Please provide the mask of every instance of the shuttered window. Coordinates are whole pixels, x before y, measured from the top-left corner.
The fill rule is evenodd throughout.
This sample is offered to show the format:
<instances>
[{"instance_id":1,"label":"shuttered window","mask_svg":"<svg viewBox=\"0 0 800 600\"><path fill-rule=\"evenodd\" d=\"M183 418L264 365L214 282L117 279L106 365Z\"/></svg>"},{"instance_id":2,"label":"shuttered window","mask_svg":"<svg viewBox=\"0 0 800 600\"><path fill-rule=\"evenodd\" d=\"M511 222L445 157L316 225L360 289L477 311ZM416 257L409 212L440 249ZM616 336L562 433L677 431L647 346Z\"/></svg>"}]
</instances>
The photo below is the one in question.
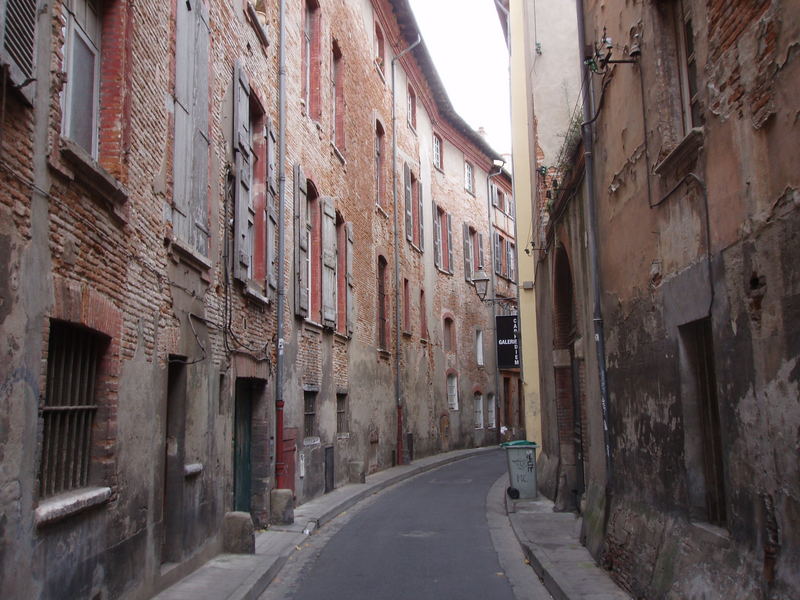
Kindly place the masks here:
<instances>
[{"instance_id":1,"label":"shuttered window","mask_svg":"<svg viewBox=\"0 0 800 600\"><path fill-rule=\"evenodd\" d=\"M309 317L309 270L308 258L310 231L310 223L308 219L307 210L308 183L303 170L299 165L295 165L293 174L294 184L294 265L295 315L302 317Z\"/></svg>"},{"instance_id":2,"label":"shuttered window","mask_svg":"<svg viewBox=\"0 0 800 600\"><path fill-rule=\"evenodd\" d=\"M377 341L379 349L388 351L389 347L389 318L387 268L387 260L382 256L378 256L377 283Z\"/></svg>"},{"instance_id":3,"label":"shuttered window","mask_svg":"<svg viewBox=\"0 0 800 600\"><path fill-rule=\"evenodd\" d=\"M474 427L477 429L483 429L484 425L483 395L479 392L474 395Z\"/></svg>"},{"instance_id":4,"label":"shuttered window","mask_svg":"<svg viewBox=\"0 0 800 600\"><path fill-rule=\"evenodd\" d=\"M433 207L434 219L434 261L436 266L447 273L453 274L452 216L434 203Z\"/></svg>"},{"instance_id":5,"label":"shuttered window","mask_svg":"<svg viewBox=\"0 0 800 600\"><path fill-rule=\"evenodd\" d=\"M423 220L422 197L419 181L411 168L406 164L404 167L404 189L405 211L405 223L406 239L417 249L422 250L424 246L424 233Z\"/></svg>"},{"instance_id":6,"label":"shuttered window","mask_svg":"<svg viewBox=\"0 0 800 600\"><path fill-rule=\"evenodd\" d=\"M8 65L10 79L15 86L22 86L20 89L28 100L32 101L33 95L31 83L34 75L34 61L36 22L36 0L8 0L0 5L0 60L3 64Z\"/></svg>"},{"instance_id":7,"label":"shuttered window","mask_svg":"<svg viewBox=\"0 0 800 600\"><path fill-rule=\"evenodd\" d=\"M208 55L209 33L207 8L202 0L188 0L176 3L176 49L174 118L175 124L173 163L173 226L175 236L187 243L190 248L203 256L208 256L208 160L209 148L208 125Z\"/></svg>"},{"instance_id":8,"label":"shuttered window","mask_svg":"<svg viewBox=\"0 0 800 600\"><path fill-rule=\"evenodd\" d=\"M447 375L447 390L448 408L452 411L456 411L459 409L458 396L458 379L456 373L451 373Z\"/></svg>"},{"instance_id":9,"label":"shuttered window","mask_svg":"<svg viewBox=\"0 0 800 600\"><path fill-rule=\"evenodd\" d=\"M435 134L433 136L433 163L436 168L442 169L442 138Z\"/></svg>"},{"instance_id":10,"label":"shuttered window","mask_svg":"<svg viewBox=\"0 0 800 600\"><path fill-rule=\"evenodd\" d=\"M84 328L63 322L52 322L48 348L46 389L42 409L44 423L39 471L39 493L42 498L88 485L91 456L92 428L97 408L96 394L98 365L107 341L106 337Z\"/></svg>"}]
</instances>

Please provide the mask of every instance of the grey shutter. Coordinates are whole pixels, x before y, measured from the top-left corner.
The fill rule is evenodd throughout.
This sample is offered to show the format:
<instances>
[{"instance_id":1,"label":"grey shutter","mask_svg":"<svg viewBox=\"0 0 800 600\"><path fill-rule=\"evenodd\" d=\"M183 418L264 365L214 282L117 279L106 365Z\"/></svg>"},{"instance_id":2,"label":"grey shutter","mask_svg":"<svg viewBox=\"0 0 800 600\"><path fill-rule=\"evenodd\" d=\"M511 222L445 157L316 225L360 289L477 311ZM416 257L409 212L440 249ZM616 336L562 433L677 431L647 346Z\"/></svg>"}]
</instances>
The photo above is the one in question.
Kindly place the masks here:
<instances>
[{"instance_id":1,"label":"grey shutter","mask_svg":"<svg viewBox=\"0 0 800 600\"><path fill-rule=\"evenodd\" d=\"M406 238L409 242L413 240L413 230L412 195L411 172L409 167L406 163L404 166L404 178L405 200L405 226Z\"/></svg>"},{"instance_id":2,"label":"grey shutter","mask_svg":"<svg viewBox=\"0 0 800 600\"><path fill-rule=\"evenodd\" d=\"M175 84L174 109L173 180L173 208L172 215L173 235L193 246L191 221L192 217L190 203L191 179L193 156L192 150L193 128L192 118L193 98L190 73L194 70L194 46L195 30L193 26L193 14L185 2L178 2L176 15Z\"/></svg>"},{"instance_id":3,"label":"grey shutter","mask_svg":"<svg viewBox=\"0 0 800 600\"><path fill-rule=\"evenodd\" d=\"M452 274L453 272L453 264L452 225L452 218L449 212L446 216L447 221L447 225L448 263L448 272Z\"/></svg>"},{"instance_id":4,"label":"grey shutter","mask_svg":"<svg viewBox=\"0 0 800 600\"><path fill-rule=\"evenodd\" d=\"M347 237L346 260L346 272L347 294L346 301L347 305L346 309L347 315L347 327L348 335L352 336L355 326L354 293L353 264L354 238L353 224L349 222L345 224Z\"/></svg>"},{"instance_id":5,"label":"grey shutter","mask_svg":"<svg viewBox=\"0 0 800 600\"><path fill-rule=\"evenodd\" d=\"M501 257L501 248L500 237L497 232L493 232L494 240L494 269L496 274L500 275L501 273L502 258Z\"/></svg>"},{"instance_id":6,"label":"grey shutter","mask_svg":"<svg viewBox=\"0 0 800 600\"><path fill-rule=\"evenodd\" d=\"M422 187L421 182L418 182L417 189L418 195L417 199L418 205L418 216L419 238L419 249L424 251L424 221L423 202L423 198Z\"/></svg>"},{"instance_id":7,"label":"grey shutter","mask_svg":"<svg viewBox=\"0 0 800 600\"><path fill-rule=\"evenodd\" d=\"M267 153L267 230L266 253L266 265L267 281L270 291L277 290L277 266L276 261L277 229L277 200L278 196L276 155L277 144L275 131L272 121L268 118L266 135Z\"/></svg>"},{"instance_id":8,"label":"grey shutter","mask_svg":"<svg viewBox=\"0 0 800 600\"><path fill-rule=\"evenodd\" d=\"M462 224L463 237L464 259L464 273L466 281L471 281L472 277L472 242L468 224Z\"/></svg>"},{"instance_id":9,"label":"grey shutter","mask_svg":"<svg viewBox=\"0 0 800 600\"><path fill-rule=\"evenodd\" d=\"M193 225L191 235L194 239L194 247L202 256L207 256L209 252L208 177L209 135L208 134L209 88L208 77L209 33L207 8L203 2L194 0L194 20L193 27L195 32L193 52L194 56L193 82L194 98L192 113L193 126L191 203Z\"/></svg>"},{"instance_id":10,"label":"grey shutter","mask_svg":"<svg viewBox=\"0 0 800 600\"><path fill-rule=\"evenodd\" d=\"M436 267L441 267L441 221L438 209L435 203L432 203L433 219L434 247L434 262Z\"/></svg>"},{"instance_id":11,"label":"grey shutter","mask_svg":"<svg viewBox=\"0 0 800 600\"><path fill-rule=\"evenodd\" d=\"M337 310L336 293L337 289L336 268L337 259L336 248L336 217L333 199L324 196L321 200L322 206L322 226L321 230L322 238L322 314L324 326L335 327Z\"/></svg>"},{"instance_id":12,"label":"grey shutter","mask_svg":"<svg viewBox=\"0 0 800 600\"><path fill-rule=\"evenodd\" d=\"M294 200L295 270L295 314L302 317L307 317L309 313L308 294L308 272L307 268L308 250L308 239L309 223L307 213L307 182L304 172L298 164L294 166Z\"/></svg>"},{"instance_id":13,"label":"grey shutter","mask_svg":"<svg viewBox=\"0 0 800 600\"><path fill-rule=\"evenodd\" d=\"M9 66L8 74L13 84L18 87L30 102L33 98L33 86L31 85L34 72L36 16L36 0L9 0L0 4L0 59L1 63Z\"/></svg>"},{"instance_id":14,"label":"grey shutter","mask_svg":"<svg viewBox=\"0 0 800 600\"><path fill-rule=\"evenodd\" d=\"M490 193L492 206L498 207L498 197L496 185L492 184L490 186Z\"/></svg>"},{"instance_id":15,"label":"grey shutter","mask_svg":"<svg viewBox=\"0 0 800 600\"><path fill-rule=\"evenodd\" d=\"M255 217L251 186L251 167L252 161L249 102L250 90L248 79L241 62L237 60L234 71L234 102L233 137L235 170L234 207L234 276L241 281L248 281L252 272L253 229Z\"/></svg>"},{"instance_id":16,"label":"grey shutter","mask_svg":"<svg viewBox=\"0 0 800 600\"><path fill-rule=\"evenodd\" d=\"M478 233L478 240L479 262L479 268L482 269L484 268L484 258L483 237L483 233Z\"/></svg>"}]
</instances>

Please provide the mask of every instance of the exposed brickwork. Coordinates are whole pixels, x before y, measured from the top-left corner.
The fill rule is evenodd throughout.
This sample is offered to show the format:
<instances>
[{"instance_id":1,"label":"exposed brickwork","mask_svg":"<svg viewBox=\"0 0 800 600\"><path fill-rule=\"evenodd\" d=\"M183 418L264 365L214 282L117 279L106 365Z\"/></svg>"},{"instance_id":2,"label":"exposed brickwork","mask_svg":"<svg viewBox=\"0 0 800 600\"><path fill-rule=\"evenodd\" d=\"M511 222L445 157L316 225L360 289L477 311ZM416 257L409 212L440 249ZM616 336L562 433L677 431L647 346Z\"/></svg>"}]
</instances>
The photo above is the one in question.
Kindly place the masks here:
<instances>
[{"instance_id":1,"label":"exposed brickwork","mask_svg":"<svg viewBox=\"0 0 800 600\"><path fill-rule=\"evenodd\" d=\"M284 432L275 431L276 294L247 292L233 274L234 168L234 65L239 61L267 123L278 126L278 4L257 2L255 18L246 1L190 0L194 15L209 10L208 88L193 92L208 99L207 205L196 207L208 227L208 253L198 256L175 227L176 44L176 22L183 0L168 3L111 1L103 3L98 158L72 156L62 130L67 12L62 0L55 0L44 35L51 47L38 56L41 102L32 108L10 91L0 137L0 250L10 254L0 287L0 320L9 333L0 375L0 426L20 432L0 447L12 466L0 481L7 532L20 539L13 574L10 563L0 565L2 587L18 597L123 597L152 593L165 582L156 565L212 554L224 513L232 509L235 495L233 449L237 391L248 385L251 408L251 509L257 525L268 522L277 438L303 427L303 388L315 389L319 445L295 435L296 450L307 458L305 478L289 466L299 502L322 492L324 445L335 445L336 484L347 481L347 462L359 460L375 471L398 460L398 435L413 435L415 456L494 441L494 431L474 429L473 392L493 393L494 344L490 305L480 303L463 272L462 222L484 234L485 270L492 268L485 178L494 157L441 111L424 60L409 52L397 65L397 89L404 91L410 81L417 94L416 131L407 124L404 94L399 94L396 138L392 141L390 59L409 44L395 16L405 2L327 0L317 5L318 37L310 58L320 84L310 91L311 107L305 107L301 80L303 2L287 3L286 176L285 329ZM51 528L35 527L37 449L42 437L37 407L45 381L50 318L83 325L109 337L97 380L100 403L93 433L92 484L113 487L112 501ZM341 221L353 225L353 333L341 325L349 310L339 297L337 332L294 316L294 166L299 164L322 198L331 198ZM408 336L396 330L394 228L391 149L397 143L399 276L409 280ZM410 164L420 183L424 237L408 245L403 231L403 164ZM452 215L453 274L433 267L432 200ZM376 347L377 256L386 257L388 348ZM333 39L341 53L343 110L336 113L337 149L331 145L333 128L331 62ZM375 207L375 120L384 126L384 203ZM447 311L457 323L454 352L442 353L441 321ZM349 435L336 436L336 393L347 393ZM445 382L447 369L458 373L460 410L448 412ZM376 21L386 36L385 72L376 69L373 39ZM433 127L444 141L443 170L430 165ZM398 338L402 405L400 427L393 388ZM463 160L475 164L476 195L463 190ZM475 330L483 330L485 366L476 365ZM496 293L514 297L515 282L502 280ZM167 552L161 542L166 531L181 539ZM186 477L176 459L203 467ZM263 44L253 19L266 26L270 44ZM257 140L258 168L265 168L263 143ZM274 242L258 234L257 252ZM167 482L166 465L181 471ZM505 177L496 179L511 194L511 182ZM321 321L316 299L312 321ZM506 217L498 227L514 230ZM424 313L428 332L419 330ZM418 301L424 287L426 307Z\"/></svg>"}]
</instances>

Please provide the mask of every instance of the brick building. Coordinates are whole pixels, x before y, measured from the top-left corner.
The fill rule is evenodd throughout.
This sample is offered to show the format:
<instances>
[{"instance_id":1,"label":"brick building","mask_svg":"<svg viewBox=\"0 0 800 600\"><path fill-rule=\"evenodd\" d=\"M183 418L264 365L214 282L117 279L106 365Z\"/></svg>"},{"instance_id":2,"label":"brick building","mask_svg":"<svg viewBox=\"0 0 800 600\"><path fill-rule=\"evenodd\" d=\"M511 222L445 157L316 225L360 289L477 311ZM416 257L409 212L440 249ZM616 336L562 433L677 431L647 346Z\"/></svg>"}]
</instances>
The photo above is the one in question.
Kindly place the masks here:
<instances>
[{"instance_id":1,"label":"brick building","mask_svg":"<svg viewBox=\"0 0 800 600\"><path fill-rule=\"evenodd\" d=\"M497 155L452 109L405 0L263 2L203 0L164 3L85 0L46 0L41 11L25 0L0 2L0 50L3 95L0 140L0 320L3 330L0 375L0 504L2 508L0 588L18 598L144 598L175 581L220 550L222 517L232 509L250 512L257 527L269 524L273 490L289 488L299 504L366 472L447 449L494 443L500 425L518 425L515 371L498 388L491 307L474 294L470 272L497 259L497 294L515 298L513 214L510 177L492 166Z\"/></svg>"},{"instance_id":2,"label":"brick building","mask_svg":"<svg viewBox=\"0 0 800 600\"><path fill-rule=\"evenodd\" d=\"M732 2L681 0L630 2L578 1L578 40L587 94L556 171L536 182L547 190L546 211L534 225L540 250L535 252L543 447L539 464L540 488L561 508L581 511L585 541L593 553L636 598L793 598L800 584L797 507L800 497L798 473L798 265L798 173L790 158L798 152L797 94L800 71L797 52L800 20L796 4L778 1Z\"/></svg>"}]
</instances>

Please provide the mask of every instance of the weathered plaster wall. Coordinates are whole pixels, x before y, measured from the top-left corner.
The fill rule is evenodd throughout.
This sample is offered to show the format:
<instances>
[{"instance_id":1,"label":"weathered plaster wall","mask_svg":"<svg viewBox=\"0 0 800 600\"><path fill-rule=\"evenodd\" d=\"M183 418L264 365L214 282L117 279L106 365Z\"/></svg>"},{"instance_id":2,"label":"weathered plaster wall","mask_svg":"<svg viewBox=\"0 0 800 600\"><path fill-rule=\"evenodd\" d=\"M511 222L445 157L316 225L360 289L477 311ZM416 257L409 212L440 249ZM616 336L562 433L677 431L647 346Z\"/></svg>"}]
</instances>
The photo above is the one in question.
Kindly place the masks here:
<instances>
[{"instance_id":1,"label":"weathered plaster wall","mask_svg":"<svg viewBox=\"0 0 800 600\"><path fill-rule=\"evenodd\" d=\"M588 2L586 44L599 40L604 26L620 46L630 47L632 33L641 32L642 52L638 65L609 66L603 95L600 76L595 77L595 98L602 98L602 111L596 125L596 166L603 309L606 323L614 474L604 559L619 581L638 596L680 598L716 595L734 598L791 598L798 585L797 509L800 492L796 457L800 408L798 404L797 290L798 174L787 158L798 153L798 33L796 5L779 1L750 3L690 2L703 126L695 148L681 128L671 3ZM686 371L681 362L679 326L710 315L723 456L725 521L719 528L709 526L693 513L692 459L686 443L692 416L687 411ZM664 160L677 146L684 150L682 158ZM644 113L638 107L644 89Z\"/></svg>"}]
</instances>

